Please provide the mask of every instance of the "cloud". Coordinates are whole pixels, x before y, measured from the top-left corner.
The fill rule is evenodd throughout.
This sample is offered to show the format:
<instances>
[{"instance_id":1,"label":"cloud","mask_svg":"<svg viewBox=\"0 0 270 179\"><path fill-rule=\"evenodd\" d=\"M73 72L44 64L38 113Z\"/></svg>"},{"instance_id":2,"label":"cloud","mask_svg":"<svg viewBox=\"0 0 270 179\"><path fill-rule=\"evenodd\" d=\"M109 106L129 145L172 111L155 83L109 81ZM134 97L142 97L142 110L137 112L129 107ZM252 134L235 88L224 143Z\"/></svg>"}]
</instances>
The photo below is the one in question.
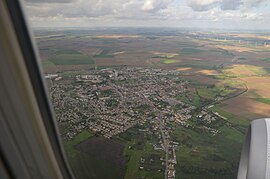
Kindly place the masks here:
<instances>
[{"instance_id":1,"label":"cloud","mask_svg":"<svg viewBox=\"0 0 270 179\"><path fill-rule=\"evenodd\" d=\"M195 11L206 11L215 7L220 3L220 0L187 0L186 2L188 6L192 8Z\"/></svg>"},{"instance_id":2,"label":"cloud","mask_svg":"<svg viewBox=\"0 0 270 179\"><path fill-rule=\"evenodd\" d=\"M43 17L47 16L49 17L53 16L60 15L64 17L96 17L113 14L121 9L122 9L122 5L126 1L122 0L118 1L114 2L115 1L97 0L90 0L92 1L84 0L76 0L71 3L63 3L59 4L51 3L45 3L41 5L39 4L41 3L28 3L26 9L29 12L30 16L34 16Z\"/></svg>"},{"instance_id":3,"label":"cloud","mask_svg":"<svg viewBox=\"0 0 270 179\"><path fill-rule=\"evenodd\" d=\"M105 0L75 0L71 3L57 3L59 4L51 3L45 3L50 0L43 0L44 4L36 3L37 2L31 3L27 2L27 10L31 16L43 17L47 16L49 17L59 15L70 18L75 17L92 17L109 16L113 16L121 18L132 18L139 19L139 18L143 19L148 17L151 18L156 15L161 11L169 7L173 0L115 0L111 1ZM65 0L56 0L62 2ZM26 0L29 1L35 1L33 0Z\"/></svg>"},{"instance_id":4,"label":"cloud","mask_svg":"<svg viewBox=\"0 0 270 179\"><path fill-rule=\"evenodd\" d=\"M158 10L166 9L172 1L173 0L146 0L143 4L141 9L144 11L155 12L160 11Z\"/></svg>"},{"instance_id":5,"label":"cloud","mask_svg":"<svg viewBox=\"0 0 270 179\"><path fill-rule=\"evenodd\" d=\"M193 9L195 11L207 11L214 8L219 8L222 10L237 10L241 8L243 9L247 9L260 6L262 3L268 1L266 0L186 0L187 5Z\"/></svg>"},{"instance_id":6,"label":"cloud","mask_svg":"<svg viewBox=\"0 0 270 179\"><path fill-rule=\"evenodd\" d=\"M263 3L269 4L269 0L180 0L110 0L40 0L26 0L26 12L34 26L68 26L66 27L75 26L75 27L82 26L151 26L179 26L183 27L188 26L196 26L196 25L204 27L217 25L221 26L230 25L238 26L240 24L248 24L266 22L270 19L269 12L260 12L259 10Z\"/></svg>"},{"instance_id":7,"label":"cloud","mask_svg":"<svg viewBox=\"0 0 270 179\"><path fill-rule=\"evenodd\" d=\"M222 0L220 6L221 9L224 10L235 10L239 9L240 5L242 4L241 0Z\"/></svg>"},{"instance_id":8,"label":"cloud","mask_svg":"<svg viewBox=\"0 0 270 179\"><path fill-rule=\"evenodd\" d=\"M253 7L257 7L261 5L262 5L262 4L267 2L267 0L243 0L243 3L245 7L249 8Z\"/></svg>"}]
</instances>

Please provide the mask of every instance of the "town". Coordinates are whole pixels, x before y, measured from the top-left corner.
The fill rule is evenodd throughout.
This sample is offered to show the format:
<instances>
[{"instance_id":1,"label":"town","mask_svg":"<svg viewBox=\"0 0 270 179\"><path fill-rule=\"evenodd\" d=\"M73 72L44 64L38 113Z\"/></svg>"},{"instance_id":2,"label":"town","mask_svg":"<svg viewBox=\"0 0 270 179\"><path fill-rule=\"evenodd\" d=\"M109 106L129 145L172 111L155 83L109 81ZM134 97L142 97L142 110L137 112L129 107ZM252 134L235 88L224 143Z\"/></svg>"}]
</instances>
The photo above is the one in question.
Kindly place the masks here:
<instances>
[{"instance_id":1,"label":"town","mask_svg":"<svg viewBox=\"0 0 270 179\"><path fill-rule=\"evenodd\" d=\"M219 131L211 128L209 124L216 120L218 116L212 113L206 108L197 109L196 107L179 100L177 96L186 94L189 82L181 78L181 72L173 70L165 70L148 68L128 67L113 68L86 70L81 73L71 73L67 75L47 75L48 82L50 87L50 93L62 137L68 140L70 140L83 130L87 129L96 134L107 138L111 138L120 134L137 125L143 125L150 122L151 126L139 131L154 135L158 138L158 142L152 144L154 150L160 150L164 151L165 157L162 159L164 167L164 175L166 179L174 179L176 175L175 166L177 164L175 151L179 146L179 142L173 140L171 136L173 129L169 124L174 123L188 128L192 128L189 122L192 118L200 121L206 125L203 127L215 136ZM143 164L145 159L142 158L140 169L144 169Z\"/></svg>"}]
</instances>

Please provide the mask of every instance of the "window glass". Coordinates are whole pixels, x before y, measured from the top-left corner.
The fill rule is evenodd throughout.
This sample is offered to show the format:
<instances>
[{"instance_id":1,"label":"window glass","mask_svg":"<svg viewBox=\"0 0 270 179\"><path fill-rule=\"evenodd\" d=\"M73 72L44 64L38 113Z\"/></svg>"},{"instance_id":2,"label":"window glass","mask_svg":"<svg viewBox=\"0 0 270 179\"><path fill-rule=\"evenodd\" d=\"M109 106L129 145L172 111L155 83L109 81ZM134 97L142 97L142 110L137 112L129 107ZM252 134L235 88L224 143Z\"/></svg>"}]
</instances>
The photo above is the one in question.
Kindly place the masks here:
<instances>
[{"instance_id":1,"label":"window glass","mask_svg":"<svg viewBox=\"0 0 270 179\"><path fill-rule=\"evenodd\" d=\"M192 0L117 0L113 1L101 0L58 0L54 1L44 0L26 0L25 8L39 51L46 81L66 155L77 179L93 178L98 179L137 179L188 178L195 179L208 178L229 179L236 178L242 145L251 120L270 116L270 31L269 1L263 0L256 1L246 0L210 0L206 1Z\"/></svg>"}]
</instances>

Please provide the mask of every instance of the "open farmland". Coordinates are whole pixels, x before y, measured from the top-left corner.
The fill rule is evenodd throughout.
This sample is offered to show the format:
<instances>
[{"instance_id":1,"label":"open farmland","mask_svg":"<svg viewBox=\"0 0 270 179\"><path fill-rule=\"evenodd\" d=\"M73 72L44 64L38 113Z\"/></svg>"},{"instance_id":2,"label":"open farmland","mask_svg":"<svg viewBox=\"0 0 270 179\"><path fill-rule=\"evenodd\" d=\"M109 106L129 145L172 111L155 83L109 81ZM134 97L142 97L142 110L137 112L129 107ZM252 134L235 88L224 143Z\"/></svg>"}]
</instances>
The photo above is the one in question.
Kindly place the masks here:
<instances>
[{"instance_id":1,"label":"open farmland","mask_svg":"<svg viewBox=\"0 0 270 179\"><path fill-rule=\"evenodd\" d=\"M246 118L251 120L253 119L265 117L269 117L270 115L269 94L270 96L269 89L270 81L270 77L266 76L254 76L252 77L248 77L238 78L242 81L247 85L248 91L244 94L238 97L231 99L228 100L223 103L227 104L222 108L227 111L232 113ZM242 104L240 106L236 107L234 107L238 104Z\"/></svg>"},{"instance_id":2,"label":"open farmland","mask_svg":"<svg viewBox=\"0 0 270 179\"><path fill-rule=\"evenodd\" d=\"M242 97L243 96L232 99L230 99L223 103L227 104L222 107L225 111L226 111L239 116L245 117L245 118L250 120L259 118L263 118L269 116L270 116L270 111L269 104L265 103L262 103L261 101L248 98L244 96ZM239 105L237 104L242 104L240 105ZM238 107L234 107L237 106L238 106Z\"/></svg>"},{"instance_id":3,"label":"open farmland","mask_svg":"<svg viewBox=\"0 0 270 179\"><path fill-rule=\"evenodd\" d=\"M76 86L77 94L72 94L76 103L83 103L83 95L90 97L94 99L98 98L100 102L113 111L105 115L114 118L118 110L137 103L132 100L138 98L141 105L125 113L126 117L137 117L135 121L145 120L155 122L162 115L166 116L165 127L174 142L178 143L175 149L177 164L175 164L176 178L216 178L231 179L236 177L241 148L250 120L270 116L270 67L269 58L270 54L269 35L250 33L240 34L235 32L225 34L217 32L190 32L177 29L124 29L82 30L66 30L47 33L36 32L42 61L46 74L56 74L63 78L64 83ZM88 128L72 139L64 142L68 157L75 171L87 170L84 166L79 163L80 158L87 165L93 168L94 175L80 176L87 178L156 178L163 178L166 166L164 147L162 149L162 135L157 131L160 126L153 130L147 121L144 127L133 126L109 139L105 139L100 133L87 133ZM194 107L188 121L183 125L173 114L185 109L186 105ZM104 90L98 91L99 84L101 89L113 88L114 93L104 95ZM217 119L207 123L202 120L206 114ZM175 92L181 88L181 84L188 84L183 88L184 93ZM81 75L85 75L82 80L71 81ZM135 91L133 97L128 97L128 92ZM129 98L125 105L120 101L125 98ZM167 99L162 98L169 94L174 96ZM162 109L163 113L158 115L154 113ZM141 104L145 98L149 99L146 104ZM105 175L107 171L111 172L112 176ZM136 75L131 75L131 71L136 71ZM156 93L160 87L160 95ZM161 80L157 85L155 80ZM88 72L95 73L87 76ZM93 85L93 91L89 90ZM106 172L99 169L104 168ZM121 86L116 90L117 85ZM171 87L168 91L167 87Z\"/></svg>"},{"instance_id":4,"label":"open farmland","mask_svg":"<svg viewBox=\"0 0 270 179\"><path fill-rule=\"evenodd\" d=\"M107 162L113 165L123 167L125 166L126 160L124 156L122 156L123 151L124 147L120 142L113 141L113 140L95 137L93 137L89 139L84 141L76 146L76 149L80 150L82 152L86 153L93 158L97 160Z\"/></svg>"},{"instance_id":5,"label":"open farmland","mask_svg":"<svg viewBox=\"0 0 270 179\"><path fill-rule=\"evenodd\" d=\"M95 137L90 133L86 131L82 131L78 136L72 140L64 140L64 147L71 166L74 173L77 178L83 178L81 179L89 178L93 179L106 178L118 179L123 177L124 173L123 167L120 167L116 164L119 162L123 164L122 162L125 162L124 156L116 159L119 160L106 161L108 160L102 160L98 157L102 157L119 153L119 149L121 149L121 145L119 146L113 142L109 141L103 141ZM89 151L84 151L90 143L94 142L99 144L95 147L94 147ZM97 148L103 145L109 145L105 149L105 155L99 153L104 151ZM115 149L111 154L109 150L106 152L106 149ZM93 157L93 152L100 155ZM108 172L104 172L104 170L107 171ZM109 146L113 146L112 148ZM89 154L90 151L90 156Z\"/></svg>"},{"instance_id":6,"label":"open farmland","mask_svg":"<svg viewBox=\"0 0 270 179\"><path fill-rule=\"evenodd\" d=\"M177 141L181 141L183 145L177 152L178 161L180 162L179 167L177 170L179 178L192 178L196 179L205 178L234 178L235 172L237 171L238 157L240 153L239 149L241 146L243 138L243 134L239 133L237 130L228 128L227 126L223 126L220 130L222 131L222 135L213 136L209 136L202 131L189 130L185 128L178 127L173 135ZM234 166L232 170L232 165ZM227 154L231 153L231 155Z\"/></svg>"},{"instance_id":7,"label":"open farmland","mask_svg":"<svg viewBox=\"0 0 270 179\"><path fill-rule=\"evenodd\" d=\"M76 51L72 50L60 50L62 51L58 51L48 60L50 61L56 65L80 65L89 64L93 64L94 62L91 57L88 56L80 53Z\"/></svg>"}]
</instances>

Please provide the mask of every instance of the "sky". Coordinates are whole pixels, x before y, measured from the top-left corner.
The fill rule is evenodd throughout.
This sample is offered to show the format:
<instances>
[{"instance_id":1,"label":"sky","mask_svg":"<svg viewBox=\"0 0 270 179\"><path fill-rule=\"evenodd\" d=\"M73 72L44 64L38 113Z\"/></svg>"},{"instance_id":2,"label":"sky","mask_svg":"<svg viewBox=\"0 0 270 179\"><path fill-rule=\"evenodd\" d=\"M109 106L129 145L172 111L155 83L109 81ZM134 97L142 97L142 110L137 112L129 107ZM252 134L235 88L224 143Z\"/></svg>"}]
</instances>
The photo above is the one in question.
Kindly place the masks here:
<instances>
[{"instance_id":1,"label":"sky","mask_svg":"<svg viewBox=\"0 0 270 179\"><path fill-rule=\"evenodd\" d=\"M200 28L238 29L263 30L270 30L270 0L25 0L25 10L31 25L34 27L89 27L159 27Z\"/></svg>"}]
</instances>

